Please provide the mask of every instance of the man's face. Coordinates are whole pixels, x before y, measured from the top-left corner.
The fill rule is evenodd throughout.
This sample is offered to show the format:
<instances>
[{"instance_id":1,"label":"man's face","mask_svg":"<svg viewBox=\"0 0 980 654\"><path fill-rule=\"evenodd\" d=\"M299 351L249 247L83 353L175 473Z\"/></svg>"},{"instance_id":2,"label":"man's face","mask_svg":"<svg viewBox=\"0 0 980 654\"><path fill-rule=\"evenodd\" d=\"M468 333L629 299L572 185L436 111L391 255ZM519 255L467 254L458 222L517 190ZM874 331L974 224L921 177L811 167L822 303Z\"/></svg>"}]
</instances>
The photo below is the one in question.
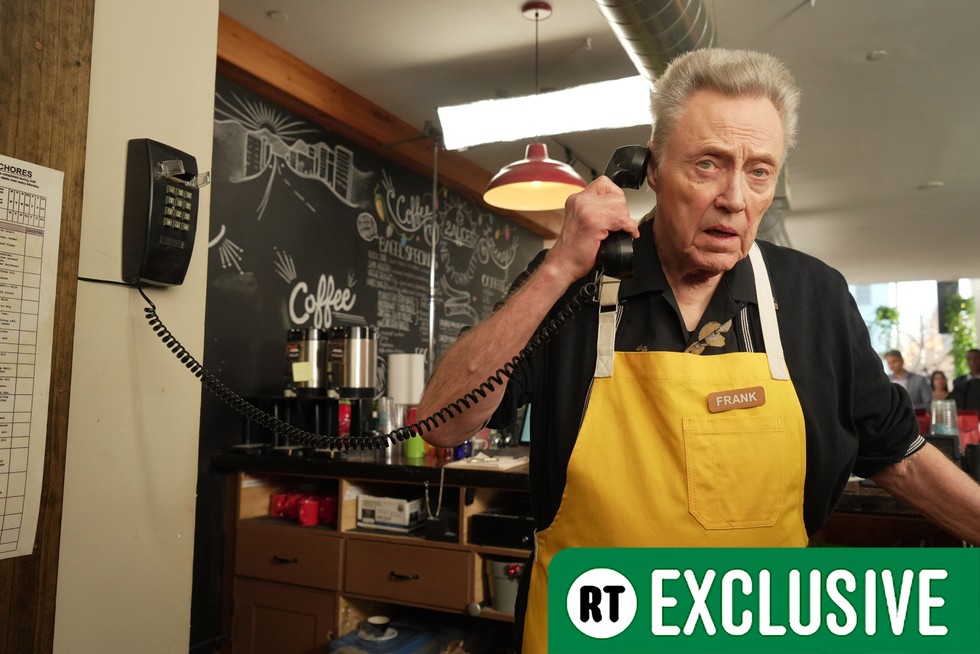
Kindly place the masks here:
<instances>
[{"instance_id":1,"label":"man's face","mask_svg":"<svg viewBox=\"0 0 980 654\"><path fill-rule=\"evenodd\" d=\"M898 357L894 356L886 356L885 359L887 365L892 374L897 374L903 370L903 360Z\"/></svg>"},{"instance_id":2,"label":"man's face","mask_svg":"<svg viewBox=\"0 0 980 654\"><path fill-rule=\"evenodd\" d=\"M747 254L754 240L760 220L772 201L784 147L783 125L777 110L769 99L761 97L728 97L713 91L700 91L691 97L667 142L660 166L652 167L647 181L657 194L657 214L654 222L661 258L669 275L686 276L695 273L719 274L730 269Z\"/></svg>"},{"instance_id":3,"label":"man's face","mask_svg":"<svg viewBox=\"0 0 980 654\"><path fill-rule=\"evenodd\" d=\"M967 353L966 357L967 365L972 375L980 375L980 352L971 351Z\"/></svg>"}]
</instances>

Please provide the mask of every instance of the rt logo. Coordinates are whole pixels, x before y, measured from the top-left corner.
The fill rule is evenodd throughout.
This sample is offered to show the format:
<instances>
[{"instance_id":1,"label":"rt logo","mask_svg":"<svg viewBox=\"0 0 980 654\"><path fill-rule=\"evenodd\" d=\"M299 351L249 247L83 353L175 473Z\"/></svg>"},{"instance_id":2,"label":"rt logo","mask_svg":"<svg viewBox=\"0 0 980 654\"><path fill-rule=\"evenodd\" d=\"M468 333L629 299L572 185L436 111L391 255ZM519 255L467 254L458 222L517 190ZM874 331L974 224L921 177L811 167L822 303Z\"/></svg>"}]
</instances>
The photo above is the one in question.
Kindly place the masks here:
<instances>
[{"instance_id":1,"label":"rt logo","mask_svg":"<svg viewBox=\"0 0 980 654\"><path fill-rule=\"evenodd\" d=\"M566 606L569 619L576 628L587 636L598 639L607 639L622 633L632 622L637 610L637 600L635 591L627 578L615 570L604 568L596 568L581 574L570 587L566 600Z\"/></svg>"}]
</instances>

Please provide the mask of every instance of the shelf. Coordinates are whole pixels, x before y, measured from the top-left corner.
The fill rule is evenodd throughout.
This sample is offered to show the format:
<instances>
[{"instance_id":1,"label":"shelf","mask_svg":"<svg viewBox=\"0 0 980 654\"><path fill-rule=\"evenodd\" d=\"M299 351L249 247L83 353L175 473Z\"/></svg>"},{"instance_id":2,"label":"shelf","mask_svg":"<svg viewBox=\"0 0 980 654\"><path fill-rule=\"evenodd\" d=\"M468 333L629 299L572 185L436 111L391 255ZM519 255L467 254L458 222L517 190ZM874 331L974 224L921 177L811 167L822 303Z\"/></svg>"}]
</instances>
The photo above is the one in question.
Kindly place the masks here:
<instances>
[{"instance_id":1,"label":"shelf","mask_svg":"<svg viewBox=\"0 0 980 654\"><path fill-rule=\"evenodd\" d=\"M225 592L231 606L229 624L251 625L242 611L249 608L245 597L236 611L234 588L243 588L249 579L281 584L283 608L292 607L289 588L296 588L298 595L312 588L334 603L329 621L341 636L355 628L365 616L380 611L390 615L400 607L414 611L423 610L465 622L479 629L510 631L515 616L491 608L485 561L493 559L525 562L531 549L469 543L469 524L473 514L506 507L516 511L527 505L526 473L444 470L436 461L420 466L386 465L368 461L320 461L226 455L218 458L229 475L226 550L228 563ZM457 531L453 541L426 540L424 527L408 534L357 526L358 497L365 495L422 501L422 515L430 509L448 521L447 532ZM295 519L269 515L273 495L285 493L337 496L336 523L303 526Z\"/></svg>"},{"instance_id":2,"label":"shelf","mask_svg":"<svg viewBox=\"0 0 980 654\"><path fill-rule=\"evenodd\" d=\"M493 546L487 546L470 544L465 547L474 552L485 556L506 557L512 557L516 559L525 560L531 553L531 549L508 548Z\"/></svg>"},{"instance_id":3,"label":"shelf","mask_svg":"<svg viewBox=\"0 0 980 654\"><path fill-rule=\"evenodd\" d=\"M257 516L259 517L244 518L240 521L244 524L268 526L286 529L298 529L310 532L321 532L336 535L340 533L337 529L336 524L320 524L307 526L299 524L296 520L287 518L271 516Z\"/></svg>"},{"instance_id":4,"label":"shelf","mask_svg":"<svg viewBox=\"0 0 980 654\"><path fill-rule=\"evenodd\" d=\"M489 607L482 607L479 616L481 618L505 622L514 622L514 613L504 613L493 609Z\"/></svg>"}]
</instances>

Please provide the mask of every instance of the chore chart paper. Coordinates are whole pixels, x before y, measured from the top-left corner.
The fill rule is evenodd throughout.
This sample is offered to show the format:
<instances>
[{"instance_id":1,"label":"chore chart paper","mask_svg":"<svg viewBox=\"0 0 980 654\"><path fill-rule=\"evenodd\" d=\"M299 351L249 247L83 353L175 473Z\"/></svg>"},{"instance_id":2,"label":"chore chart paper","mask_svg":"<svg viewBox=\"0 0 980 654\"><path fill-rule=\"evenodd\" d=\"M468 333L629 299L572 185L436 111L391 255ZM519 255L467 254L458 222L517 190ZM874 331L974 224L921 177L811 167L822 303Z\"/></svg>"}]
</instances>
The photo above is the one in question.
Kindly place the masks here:
<instances>
[{"instance_id":1,"label":"chore chart paper","mask_svg":"<svg viewBox=\"0 0 980 654\"><path fill-rule=\"evenodd\" d=\"M32 554L40 508L47 419L56 280L63 186L63 172L0 155L0 559Z\"/></svg>"}]
</instances>

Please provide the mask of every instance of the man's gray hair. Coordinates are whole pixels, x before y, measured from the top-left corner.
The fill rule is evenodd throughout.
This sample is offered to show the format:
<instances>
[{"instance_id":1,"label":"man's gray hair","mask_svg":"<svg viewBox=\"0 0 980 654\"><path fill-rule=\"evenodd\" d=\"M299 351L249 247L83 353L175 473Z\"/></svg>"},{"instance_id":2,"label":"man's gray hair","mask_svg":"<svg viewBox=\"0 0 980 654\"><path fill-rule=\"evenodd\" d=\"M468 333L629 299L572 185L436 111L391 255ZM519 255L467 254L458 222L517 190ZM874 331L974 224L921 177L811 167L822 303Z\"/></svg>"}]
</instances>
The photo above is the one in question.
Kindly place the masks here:
<instances>
[{"instance_id":1,"label":"man's gray hair","mask_svg":"<svg viewBox=\"0 0 980 654\"><path fill-rule=\"evenodd\" d=\"M688 52L673 59L656 82L651 98L654 121L652 136L657 165L663 160L666 143L691 96L700 90L712 90L730 97L748 96L768 98L779 112L784 130L784 158L796 141L800 92L795 80L786 65L772 55L755 51L706 48Z\"/></svg>"}]
</instances>

